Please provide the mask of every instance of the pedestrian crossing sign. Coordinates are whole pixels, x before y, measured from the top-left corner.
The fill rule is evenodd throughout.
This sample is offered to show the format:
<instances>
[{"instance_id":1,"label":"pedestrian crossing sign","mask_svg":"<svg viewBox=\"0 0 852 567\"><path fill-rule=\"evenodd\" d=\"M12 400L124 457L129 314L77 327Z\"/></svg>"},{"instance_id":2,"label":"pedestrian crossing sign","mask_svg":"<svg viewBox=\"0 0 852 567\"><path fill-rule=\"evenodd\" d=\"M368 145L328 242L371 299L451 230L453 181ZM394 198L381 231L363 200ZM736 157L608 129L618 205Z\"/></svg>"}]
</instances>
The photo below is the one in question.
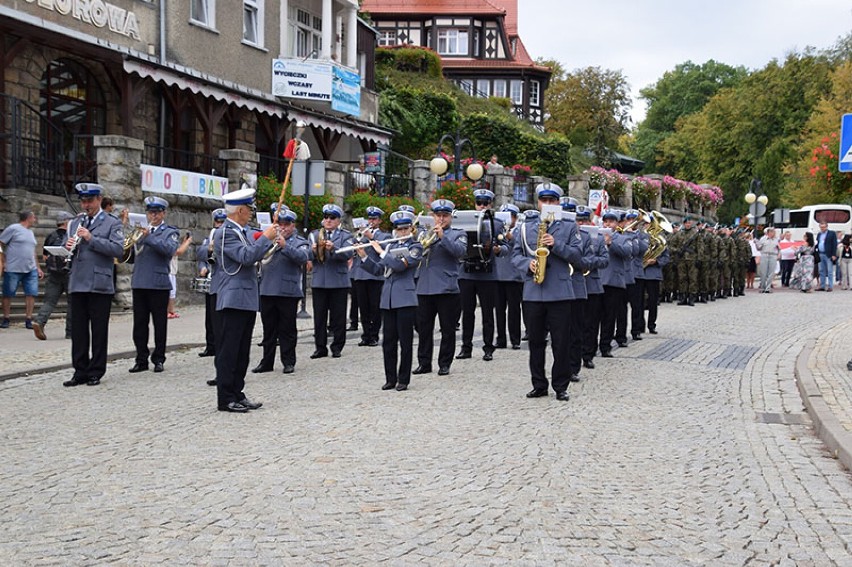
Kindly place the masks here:
<instances>
[{"instance_id":1,"label":"pedestrian crossing sign","mask_svg":"<svg viewBox=\"0 0 852 567\"><path fill-rule=\"evenodd\" d=\"M842 116L841 127L839 161L839 172L852 172L852 114L846 114Z\"/></svg>"}]
</instances>

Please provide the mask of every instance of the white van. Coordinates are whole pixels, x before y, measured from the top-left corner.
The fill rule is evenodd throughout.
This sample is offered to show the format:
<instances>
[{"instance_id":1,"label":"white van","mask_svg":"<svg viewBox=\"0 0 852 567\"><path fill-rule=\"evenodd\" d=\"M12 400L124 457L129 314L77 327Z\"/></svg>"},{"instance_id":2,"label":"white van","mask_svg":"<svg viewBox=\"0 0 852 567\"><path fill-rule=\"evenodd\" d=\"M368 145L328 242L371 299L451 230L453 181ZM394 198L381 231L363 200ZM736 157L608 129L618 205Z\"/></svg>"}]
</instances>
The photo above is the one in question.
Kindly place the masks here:
<instances>
[{"instance_id":1,"label":"white van","mask_svg":"<svg viewBox=\"0 0 852 567\"><path fill-rule=\"evenodd\" d=\"M819 224L827 221L829 230L846 234L852 233L852 206L839 204L806 205L800 209L790 210L790 224L783 229L782 233L787 231L791 232L792 240L797 242L804 241L804 233L811 232L815 237L819 231Z\"/></svg>"}]
</instances>

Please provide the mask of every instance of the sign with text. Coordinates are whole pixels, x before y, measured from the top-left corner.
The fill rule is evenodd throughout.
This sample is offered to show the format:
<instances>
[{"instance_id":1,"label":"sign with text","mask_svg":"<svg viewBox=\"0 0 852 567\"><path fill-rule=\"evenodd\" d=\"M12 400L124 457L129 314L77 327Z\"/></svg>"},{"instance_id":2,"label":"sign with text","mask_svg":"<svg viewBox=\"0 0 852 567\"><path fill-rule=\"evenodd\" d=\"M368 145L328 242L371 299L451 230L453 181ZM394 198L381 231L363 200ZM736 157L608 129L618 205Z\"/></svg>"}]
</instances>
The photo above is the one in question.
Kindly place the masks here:
<instances>
[{"instance_id":1,"label":"sign with text","mask_svg":"<svg viewBox=\"0 0 852 567\"><path fill-rule=\"evenodd\" d=\"M274 59L272 63L272 95L289 98L296 98L332 102L332 65L325 63L309 62L293 59Z\"/></svg>"},{"instance_id":2,"label":"sign with text","mask_svg":"<svg viewBox=\"0 0 852 567\"><path fill-rule=\"evenodd\" d=\"M332 109L349 115L360 116L360 75L354 72L335 65L333 71L332 94Z\"/></svg>"},{"instance_id":3,"label":"sign with text","mask_svg":"<svg viewBox=\"0 0 852 567\"><path fill-rule=\"evenodd\" d=\"M221 199L223 195L228 194L228 179L223 177L187 171L142 164L140 168L141 172L141 187L143 191L158 193L176 194L194 196L211 199Z\"/></svg>"},{"instance_id":4,"label":"sign with text","mask_svg":"<svg viewBox=\"0 0 852 567\"><path fill-rule=\"evenodd\" d=\"M366 172L371 173L381 173L383 168L381 152L364 152L363 157Z\"/></svg>"}]
</instances>

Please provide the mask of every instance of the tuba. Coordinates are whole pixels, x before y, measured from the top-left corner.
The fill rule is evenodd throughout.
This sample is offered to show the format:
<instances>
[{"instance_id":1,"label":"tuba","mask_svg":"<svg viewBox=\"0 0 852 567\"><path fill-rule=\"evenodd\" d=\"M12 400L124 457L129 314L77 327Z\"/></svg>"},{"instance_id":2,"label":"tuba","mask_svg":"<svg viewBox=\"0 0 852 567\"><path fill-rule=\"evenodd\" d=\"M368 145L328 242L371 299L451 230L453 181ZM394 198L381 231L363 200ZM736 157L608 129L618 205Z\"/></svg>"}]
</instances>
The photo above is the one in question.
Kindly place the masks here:
<instances>
[{"instance_id":1,"label":"tuba","mask_svg":"<svg viewBox=\"0 0 852 567\"><path fill-rule=\"evenodd\" d=\"M643 257L643 268L647 268L652 260L656 260L664 251L667 247L667 243L663 233L671 233L673 229L671 224L663 214L657 211L650 212L650 221L647 228L647 232L649 236L649 246Z\"/></svg>"},{"instance_id":2,"label":"tuba","mask_svg":"<svg viewBox=\"0 0 852 567\"><path fill-rule=\"evenodd\" d=\"M316 250L316 261L323 264L326 259L326 254L325 243L327 240L326 230L322 227L317 231Z\"/></svg>"}]
</instances>

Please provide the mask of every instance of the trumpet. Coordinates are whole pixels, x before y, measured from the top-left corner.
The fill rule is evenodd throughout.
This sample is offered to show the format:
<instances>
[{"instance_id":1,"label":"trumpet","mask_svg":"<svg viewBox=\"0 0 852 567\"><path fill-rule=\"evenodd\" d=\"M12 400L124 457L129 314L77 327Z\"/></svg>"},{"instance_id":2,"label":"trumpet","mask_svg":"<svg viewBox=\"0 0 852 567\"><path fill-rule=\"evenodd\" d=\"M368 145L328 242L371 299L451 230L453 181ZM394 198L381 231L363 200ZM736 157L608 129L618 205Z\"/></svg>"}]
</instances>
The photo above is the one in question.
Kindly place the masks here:
<instances>
[{"instance_id":1,"label":"trumpet","mask_svg":"<svg viewBox=\"0 0 852 567\"><path fill-rule=\"evenodd\" d=\"M372 241L367 242L341 248L334 251L336 253L344 253L372 246ZM405 236L401 237L387 239L379 241L376 241L379 245L402 241L412 238L410 234Z\"/></svg>"}]
</instances>

